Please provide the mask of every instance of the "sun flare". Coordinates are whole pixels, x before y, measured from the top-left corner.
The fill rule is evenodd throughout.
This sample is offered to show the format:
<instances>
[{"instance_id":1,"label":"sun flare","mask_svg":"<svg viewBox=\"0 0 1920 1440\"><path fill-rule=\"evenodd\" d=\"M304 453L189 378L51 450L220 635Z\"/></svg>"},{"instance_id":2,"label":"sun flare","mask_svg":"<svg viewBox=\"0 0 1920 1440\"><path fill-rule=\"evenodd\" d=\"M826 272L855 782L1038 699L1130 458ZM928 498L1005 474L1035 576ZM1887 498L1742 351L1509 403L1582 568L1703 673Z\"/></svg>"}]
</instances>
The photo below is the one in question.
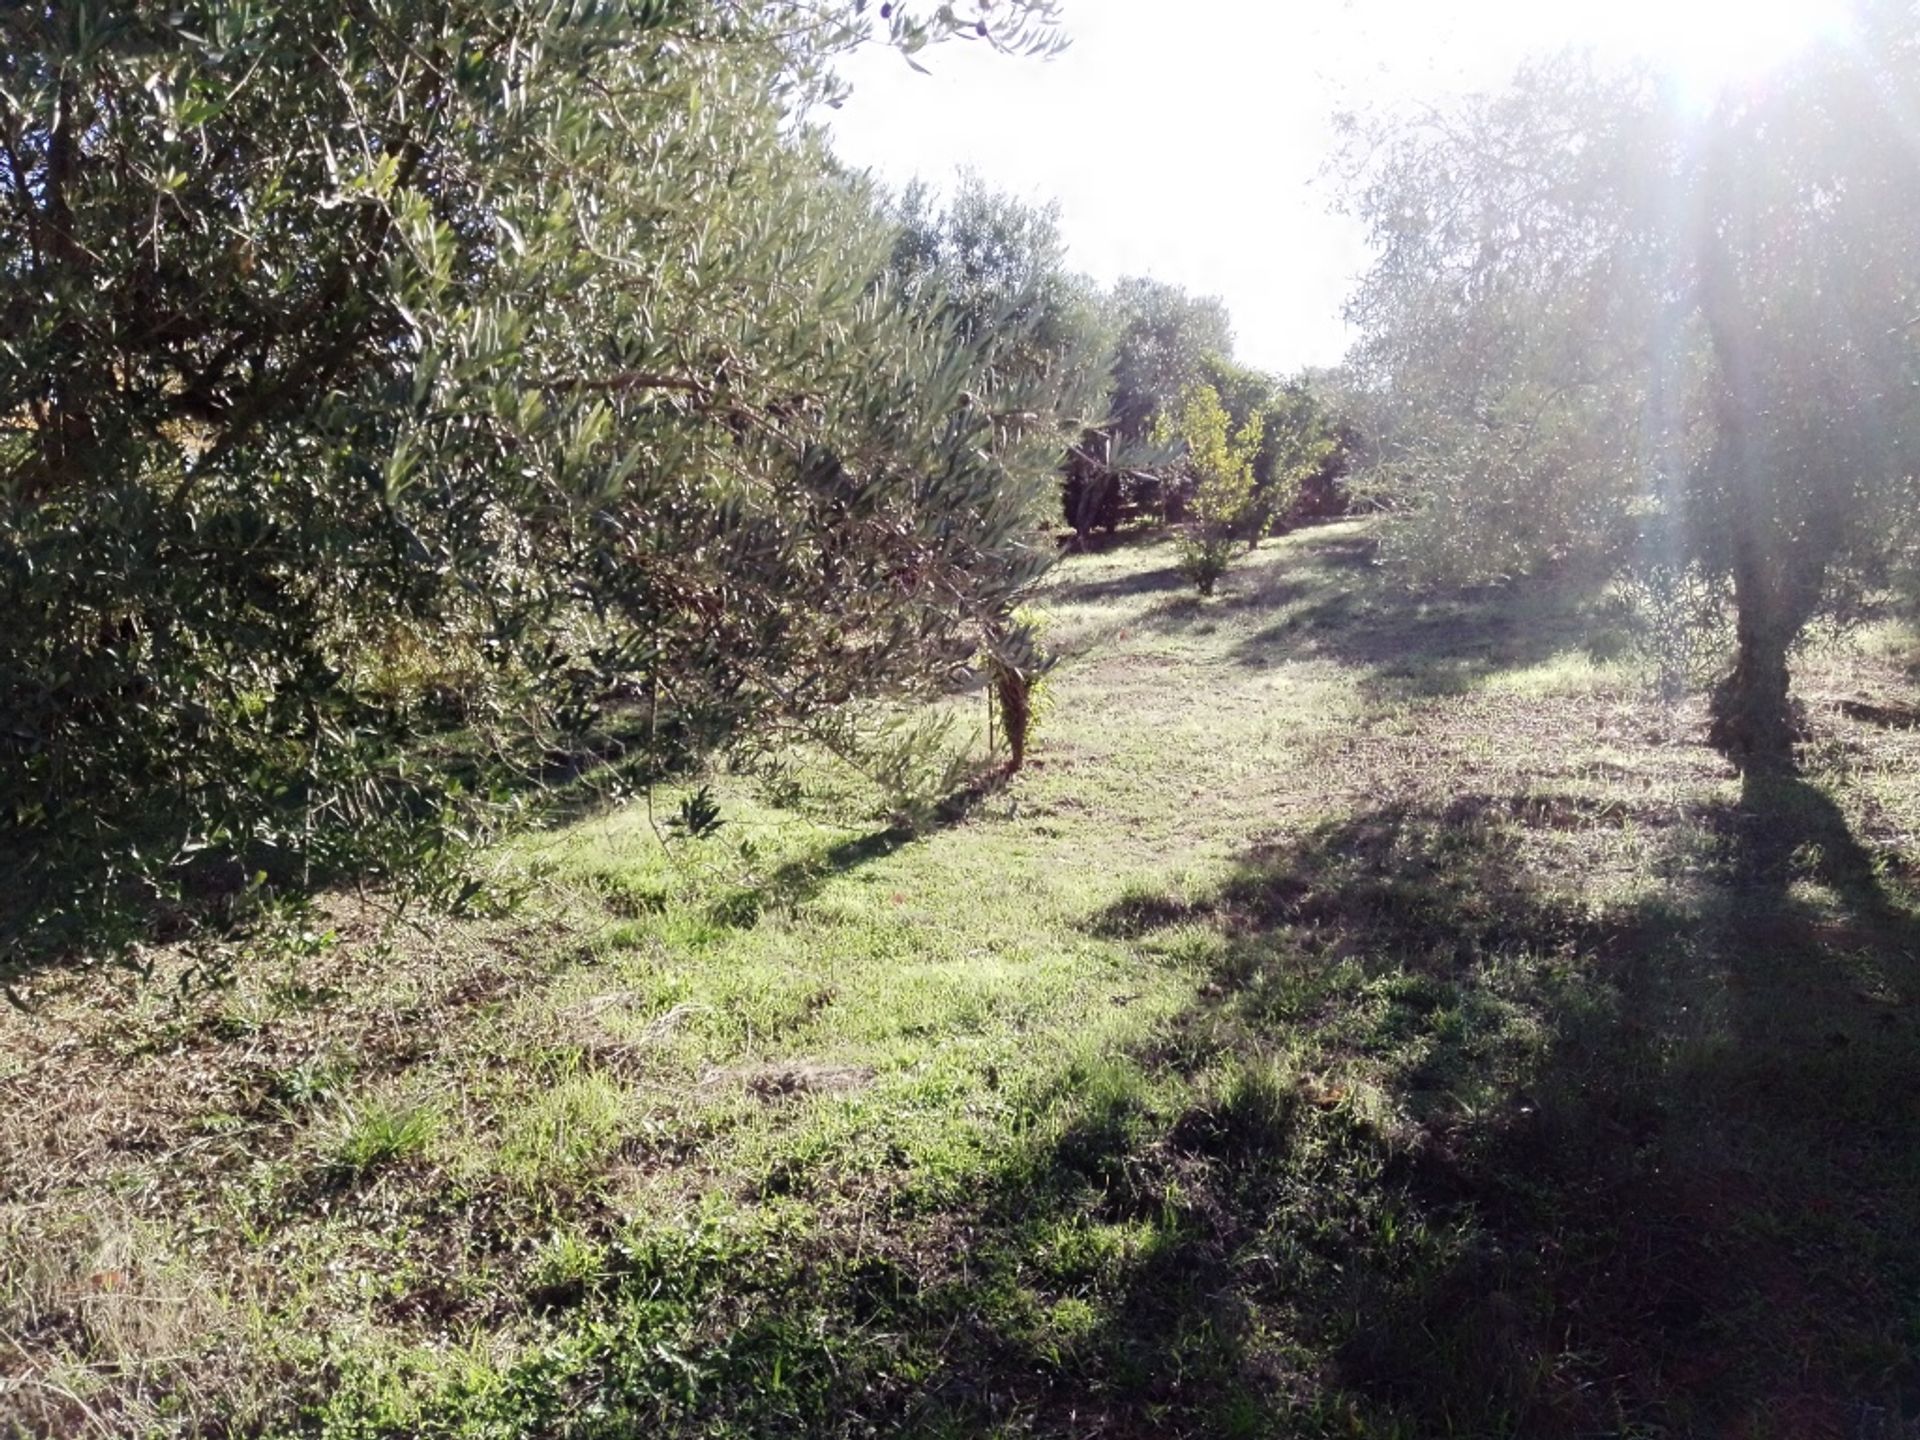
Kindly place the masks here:
<instances>
[{"instance_id":1,"label":"sun flare","mask_svg":"<svg viewBox=\"0 0 1920 1440\"><path fill-rule=\"evenodd\" d=\"M1753 82L1813 45L1845 35L1851 6L1844 0L1622 0L1606 7L1601 21L1605 40L1630 50L1672 77L1683 91L1704 104L1731 87Z\"/></svg>"}]
</instances>

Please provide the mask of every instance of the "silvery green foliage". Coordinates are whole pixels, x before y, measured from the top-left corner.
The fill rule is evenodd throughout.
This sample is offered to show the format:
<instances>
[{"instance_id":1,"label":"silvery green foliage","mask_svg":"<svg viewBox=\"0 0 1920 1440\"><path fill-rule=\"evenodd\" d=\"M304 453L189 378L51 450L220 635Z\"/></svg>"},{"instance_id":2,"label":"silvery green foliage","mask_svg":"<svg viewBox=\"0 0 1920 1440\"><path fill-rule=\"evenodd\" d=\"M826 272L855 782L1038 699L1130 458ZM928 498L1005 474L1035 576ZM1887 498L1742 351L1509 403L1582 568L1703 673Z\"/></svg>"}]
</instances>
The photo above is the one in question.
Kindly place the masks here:
<instances>
[{"instance_id":1,"label":"silvery green foliage","mask_svg":"<svg viewBox=\"0 0 1920 1440\"><path fill-rule=\"evenodd\" d=\"M1911 0L1859 0L1845 34L1813 46L1763 83L1731 89L1702 111L1645 74L1606 71L1576 56L1532 68L1503 90L1386 132L1360 151L1359 205L1380 253L1351 310L1364 336L1356 358L1372 402L1373 483L1400 508L1398 551L1417 571L1450 578L1495 579L1578 559L1660 556L1725 587L1734 616L1732 655L1715 690L1713 741L1743 764L1777 765L1791 758L1788 658L1810 625L1843 616L1909 566L1920 475L1920 156L1911 139L1920 87L1920 19Z\"/></svg>"},{"instance_id":2,"label":"silvery green foliage","mask_svg":"<svg viewBox=\"0 0 1920 1440\"><path fill-rule=\"evenodd\" d=\"M804 726L805 739L869 783L878 801L877 817L909 830L929 823L978 770L972 746L961 739L959 717L952 709L905 709L877 705L851 705L820 713Z\"/></svg>"},{"instance_id":3,"label":"silvery green foliage","mask_svg":"<svg viewBox=\"0 0 1920 1440\"><path fill-rule=\"evenodd\" d=\"M1204 379L1208 360L1232 354L1232 330L1224 304L1214 296L1191 296L1177 286L1145 277L1122 277L1114 287L1112 303L1121 324L1114 363L1113 430L1123 446L1146 443L1158 420L1176 407L1194 384Z\"/></svg>"},{"instance_id":4,"label":"silvery green foliage","mask_svg":"<svg viewBox=\"0 0 1920 1440\"><path fill-rule=\"evenodd\" d=\"M1582 553L1620 552L1634 533L1634 510L1645 494L1641 430L1656 328L1648 278L1662 259L1658 244L1620 231L1624 205L1646 190L1654 120L1642 113L1636 80L1599 74L1573 57L1519 75L1507 89L1357 139L1357 207L1379 255L1348 307L1362 338L1352 358L1372 452L1364 485L1399 511L1388 552L1419 576L1480 582L1520 574Z\"/></svg>"},{"instance_id":5,"label":"silvery green foliage","mask_svg":"<svg viewBox=\"0 0 1920 1440\"><path fill-rule=\"evenodd\" d=\"M348 868L464 896L457 857L611 703L644 703L650 743L690 750L778 718L937 684L1018 602L1051 554L1034 527L1060 447L1057 375L996 375L951 324L888 296L889 226L863 185L834 168L805 127L810 106L832 96L831 57L870 33L911 52L950 33L1014 49L1052 44L1045 4L985 7L747 4L721 0L356 0L342 5L79 0L6 12L0 82L7 145L0 185L0 614L0 863L14 879L4 931L22 954L101 938L103 919L265 877L297 891Z\"/></svg>"},{"instance_id":6,"label":"silvery green foliage","mask_svg":"<svg viewBox=\"0 0 1920 1440\"><path fill-rule=\"evenodd\" d=\"M945 317L968 342L992 346L993 373L1023 370L1053 375L1089 425L1104 419L1118 318L1091 280L1067 269L1064 242L1059 234L1057 207L1039 207L988 187L975 173L963 172L948 203L936 209L928 188L916 181L896 203L899 225L889 265L904 301Z\"/></svg>"}]
</instances>

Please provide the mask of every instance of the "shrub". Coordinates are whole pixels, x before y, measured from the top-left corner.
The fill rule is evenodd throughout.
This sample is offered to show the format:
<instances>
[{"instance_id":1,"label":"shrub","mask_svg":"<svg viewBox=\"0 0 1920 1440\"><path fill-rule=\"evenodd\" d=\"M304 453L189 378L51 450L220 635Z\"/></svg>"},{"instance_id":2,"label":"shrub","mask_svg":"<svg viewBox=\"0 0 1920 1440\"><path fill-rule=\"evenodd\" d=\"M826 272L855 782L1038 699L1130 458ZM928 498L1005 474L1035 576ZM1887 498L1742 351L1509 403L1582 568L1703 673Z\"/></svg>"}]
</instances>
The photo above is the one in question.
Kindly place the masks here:
<instances>
[{"instance_id":1,"label":"shrub","mask_svg":"<svg viewBox=\"0 0 1920 1440\"><path fill-rule=\"evenodd\" d=\"M1262 446L1263 418L1256 412L1237 430L1232 430L1230 418L1213 386L1202 384L1190 388L1169 428L1171 434L1186 446L1184 465L1192 483L1181 540L1181 569L1203 595L1211 595L1229 566L1238 541L1244 538L1255 511L1254 461Z\"/></svg>"},{"instance_id":2,"label":"shrub","mask_svg":"<svg viewBox=\"0 0 1920 1440\"><path fill-rule=\"evenodd\" d=\"M1207 532L1199 527L1188 527L1179 538L1180 555L1179 566L1181 572L1196 588L1201 596L1213 596L1217 583L1228 571L1241 542L1230 535Z\"/></svg>"}]
</instances>

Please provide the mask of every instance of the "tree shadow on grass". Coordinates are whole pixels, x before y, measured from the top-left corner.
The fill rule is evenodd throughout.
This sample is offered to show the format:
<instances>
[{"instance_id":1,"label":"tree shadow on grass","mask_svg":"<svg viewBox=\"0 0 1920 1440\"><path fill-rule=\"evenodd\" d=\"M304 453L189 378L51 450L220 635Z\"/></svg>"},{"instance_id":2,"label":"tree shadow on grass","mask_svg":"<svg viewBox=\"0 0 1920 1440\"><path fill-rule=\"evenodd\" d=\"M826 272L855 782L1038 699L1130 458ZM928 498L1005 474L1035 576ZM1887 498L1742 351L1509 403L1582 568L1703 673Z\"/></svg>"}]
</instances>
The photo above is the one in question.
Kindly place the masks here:
<instances>
[{"instance_id":1,"label":"tree shadow on grass","mask_svg":"<svg viewBox=\"0 0 1920 1440\"><path fill-rule=\"evenodd\" d=\"M1328 659L1361 673L1361 689L1390 699L1461 693L1496 673L1533 666L1569 651L1584 651L1599 661L1615 656L1625 639L1617 618L1608 615L1603 577L1573 573L1500 585L1415 589L1375 564L1376 542L1372 536L1334 533L1313 536L1302 545L1304 584L1291 591L1269 587L1248 596L1253 605L1278 611L1273 620L1240 641L1231 654L1243 666L1262 667L1290 660Z\"/></svg>"},{"instance_id":2,"label":"tree shadow on grass","mask_svg":"<svg viewBox=\"0 0 1920 1440\"><path fill-rule=\"evenodd\" d=\"M718 923L734 928L753 928L766 913L779 910L793 911L819 895L832 880L889 856L918 837L920 832L900 824L836 842L780 865L756 883L731 892L711 906L711 917Z\"/></svg>"},{"instance_id":3,"label":"tree shadow on grass","mask_svg":"<svg viewBox=\"0 0 1920 1440\"><path fill-rule=\"evenodd\" d=\"M1231 573L1220 595L1202 599L1176 563L1099 580L1057 583L1047 594L1050 602L1069 605L1095 605L1136 596L1169 596L1154 606L1147 617L1164 625L1288 604L1330 581L1343 583L1372 566L1378 542L1370 535L1308 532L1301 550L1313 575L1306 579L1288 569L1270 568L1249 573L1248 561L1270 558L1271 548L1238 555L1241 564ZM1175 532L1167 529L1140 531L1138 544L1161 542L1171 550Z\"/></svg>"},{"instance_id":4,"label":"tree shadow on grass","mask_svg":"<svg viewBox=\"0 0 1920 1440\"><path fill-rule=\"evenodd\" d=\"M1098 555L1154 543L1165 539L1172 533L1168 525L1148 511L1127 519L1115 529L1096 529L1088 533L1084 545L1073 529L1057 530L1054 541L1065 555Z\"/></svg>"},{"instance_id":5,"label":"tree shadow on grass","mask_svg":"<svg viewBox=\"0 0 1920 1440\"><path fill-rule=\"evenodd\" d=\"M1209 633L1222 621L1251 613L1285 608L1313 594L1319 587L1313 579L1271 572L1252 583L1242 583L1209 598L1189 591L1154 604L1141 618L1142 625L1162 632L1185 631L1201 634Z\"/></svg>"},{"instance_id":6,"label":"tree shadow on grass","mask_svg":"<svg viewBox=\"0 0 1920 1440\"><path fill-rule=\"evenodd\" d=\"M989 797L999 792L1005 783L1004 771L985 770L941 801L916 824L901 820L857 836L845 838L781 863L764 876L725 895L709 908L713 921L734 928L752 928L767 912L792 912L818 896L834 880L878 860L882 860L911 843L968 820Z\"/></svg>"},{"instance_id":7,"label":"tree shadow on grass","mask_svg":"<svg viewBox=\"0 0 1920 1440\"><path fill-rule=\"evenodd\" d=\"M1054 587L1048 598L1066 605L1103 604L1138 596L1152 601L1129 625L1169 634L1208 634L1223 623L1258 626L1235 641L1228 653L1234 662L1250 668L1326 659L1354 672L1363 696L1389 702L1461 694L1504 672L1530 668L1573 651L1598 662L1617 658L1627 644L1626 626L1609 609L1603 576L1570 574L1503 585L1415 590L1376 564L1376 537L1343 527L1293 536L1285 560L1232 570L1216 596L1200 597L1175 565ZM1249 558L1271 560L1271 550Z\"/></svg>"},{"instance_id":8,"label":"tree shadow on grass","mask_svg":"<svg viewBox=\"0 0 1920 1440\"><path fill-rule=\"evenodd\" d=\"M1104 579L1055 584L1045 593L1048 603L1058 605L1101 605L1132 597L1162 594L1186 588L1191 584L1174 564L1158 568L1130 572Z\"/></svg>"},{"instance_id":9,"label":"tree shadow on grass","mask_svg":"<svg viewBox=\"0 0 1920 1440\"><path fill-rule=\"evenodd\" d=\"M972 1223L973 1275L1023 1276L1040 1312L1088 1295L1097 1316L1065 1342L1038 1321L1033 1335L970 1333L957 1295L946 1386L922 1398L921 1420L1052 1434L1672 1435L1896 1436L1920 1419L1920 1158L1910 1140L1920 1116L1920 926L1828 798L1804 783L1772 781L1716 815L1723 848L1696 895L1600 907L1545 882L1528 859L1526 826L1539 809L1476 796L1441 808L1385 807L1248 854L1232 879L1204 898L1137 894L1094 919L1095 930L1202 958L1202 1000L1129 1063L1188 1078L1192 1103L1164 1114L1110 1076L1074 1075L1059 1102L1075 1117L1008 1174ZM1062 1271L1045 1260L1072 1227L1145 1236L1125 1261Z\"/></svg>"},{"instance_id":10,"label":"tree shadow on grass","mask_svg":"<svg viewBox=\"0 0 1920 1440\"><path fill-rule=\"evenodd\" d=\"M1328 1111L1304 1102L1300 1128L1280 1153L1243 1157L1257 1184L1225 1193L1222 1228L1242 1309L1283 1324L1332 1361L1320 1407L1349 1411L1368 1433L1507 1435L1665 1434L1894 1435L1919 1417L1920 1158L1911 1143L1920 1088L1920 928L1830 799L1801 781L1749 785L1739 808L1715 816L1725 847L1702 892L1683 902L1599 908L1546 887L1524 860L1524 809L1470 802L1432 810L1384 808L1250 856L1227 884L1199 902L1139 896L1099 917L1107 932L1212 936L1210 995L1172 1043L1191 1062L1241 1064L1308 1028L1305 1063L1378 1093L1378 1113L1344 1095ZM1330 1236L1319 1210L1342 1181L1352 1223L1316 1265L1299 1259ZM1318 1167L1356 1150L1367 1159L1345 1174Z\"/></svg>"},{"instance_id":11,"label":"tree shadow on grass","mask_svg":"<svg viewBox=\"0 0 1920 1440\"><path fill-rule=\"evenodd\" d=\"M1055 593L1068 602L1106 601L1130 595L1162 595L1135 622L1160 632L1208 632L1224 621L1259 625L1236 642L1228 653L1236 663L1252 668L1316 659L1330 660L1357 673L1359 686L1370 697L1392 700L1461 694L1499 673L1531 667L1574 651L1600 662L1618 657L1628 640L1622 618L1610 613L1603 576L1570 574L1501 585L1416 590L1376 565L1374 536L1337 529L1295 536L1286 562L1234 570L1215 597L1199 597L1174 566L1065 588Z\"/></svg>"},{"instance_id":12,"label":"tree shadow on grass","mask_svg":"<svg viewBox=\"0 0 1920 1440\"><path fill-rule=\"evenodd\" d=\"M630 1433L638 1419L672 1434L1418 1437L1761 1436L1892 1440L1920 1422L1920 1154L1910 1141L1920 1116L1920 923L1829 798L1802 782L1774 780L1702 819L1717 847L1691 889L1668 898L1595 903L1539 857L1597 816L1535 794L1377 807L1250 852L1207 894L1137 893L1090 918L1089 928L1195 970L1196 1001L1129 1052L1081 1051L1033 1093L978 1098L1024 1116L1018 1141L956 1175L909 1171L900 1189L787 1154L755 1203L814 1216L730 1241L689 1231L689 1253L615 1269L587 1296L599 1319L553 1377L517 1372L504 1395L591 1398L601 1422L566 1433ZM888 850L885 835L848 842L847 865Z\"/></svg>"},{"instance_id":13,"label":"tree shadow on grass","mask_svg":"<svg viewBox=\"0 0 1920 1440\"><path fill-rule=\"evenodd\" d=\"M1611 659L1621 639L1607 621L1597 588L1560 582L1421 593L1377 575L1290 611L1240 644L1233 655L1240 664L1262 667L1283 659L1326 658L1362 672L1361 689L1393 698L1461 693L1497 673L1531 667L1570 651L1585 651L1592 659Z\"/></svg>"}]
</instances>

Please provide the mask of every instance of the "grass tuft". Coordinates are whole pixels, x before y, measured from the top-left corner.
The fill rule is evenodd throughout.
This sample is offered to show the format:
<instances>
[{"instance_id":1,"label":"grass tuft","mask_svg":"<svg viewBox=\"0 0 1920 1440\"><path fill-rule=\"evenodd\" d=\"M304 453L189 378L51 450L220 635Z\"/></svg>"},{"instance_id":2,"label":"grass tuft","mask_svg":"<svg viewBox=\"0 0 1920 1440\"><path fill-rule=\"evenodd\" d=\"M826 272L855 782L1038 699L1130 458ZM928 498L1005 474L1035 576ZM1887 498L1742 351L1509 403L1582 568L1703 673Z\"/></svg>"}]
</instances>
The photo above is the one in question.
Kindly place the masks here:
<instances>
[{"instance_id":1,"label":"grass tuft","mask_svg":"<svg viewBox=\"0 0 1920 1440\"><path fill-rule=\"evenodd\" d=\"M411 1101L377 1093L358 1100L340 1102L328 1125L325 1151L332 1165L350 1176L362 1176L383 1167L421 1156L442 1127L440 1109L430 1101Z\"/></svg>"}]
</instances>

